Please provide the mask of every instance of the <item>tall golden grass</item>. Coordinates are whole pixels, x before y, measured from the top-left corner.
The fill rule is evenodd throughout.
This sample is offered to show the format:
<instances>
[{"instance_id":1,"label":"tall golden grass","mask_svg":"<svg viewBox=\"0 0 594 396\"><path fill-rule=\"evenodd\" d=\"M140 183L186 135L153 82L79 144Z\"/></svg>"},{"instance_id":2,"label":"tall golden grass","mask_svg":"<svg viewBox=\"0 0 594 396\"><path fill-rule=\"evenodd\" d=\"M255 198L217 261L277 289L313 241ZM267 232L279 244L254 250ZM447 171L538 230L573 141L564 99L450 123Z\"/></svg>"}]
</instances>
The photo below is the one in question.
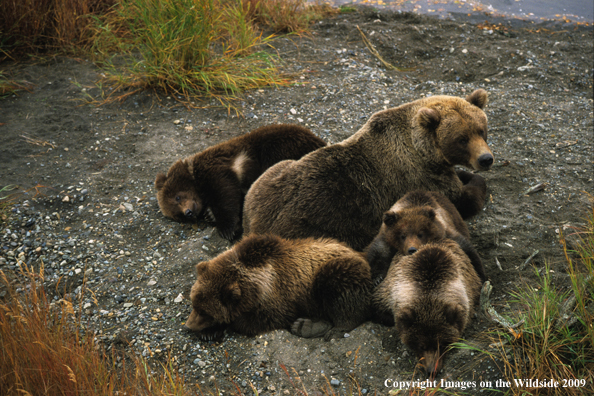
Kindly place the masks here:
<instances>
[{"instance_id":1,"label":"tall golden grass","mask_svg":"<svg viewBox=\"0 0 594 396\"><path fill-rule=\"evenodd\" d=\"M34 52L42 50L60 50L83 46L87 43L92 32L91 25L93 21L91 16L106 13L109 8L115 4L116 0L1 0L0 5L0 32L2 36L1 48L4 54L9 54L13 51L20 52Z\"/></svg>"},{"instance_id":2,"label":"tall golden grass","mask_svg":"<svg viewBox=\"0 0 594 396\"><path fill-rule=\"evenodd\" d=\"M0 304L0 395L111 395L118 394L137 395L182 395L193 394L173 367L171 360L153 374L146 361L135 355L127 357L106 354L97 342L91 330L82 331L81 319L73 302L66 299L50 302L42 286L43 267L37 273L23 266L18 277L24 280L16 285L0 270L0 290L7 291Z\"/></svg>"}]
</instances>

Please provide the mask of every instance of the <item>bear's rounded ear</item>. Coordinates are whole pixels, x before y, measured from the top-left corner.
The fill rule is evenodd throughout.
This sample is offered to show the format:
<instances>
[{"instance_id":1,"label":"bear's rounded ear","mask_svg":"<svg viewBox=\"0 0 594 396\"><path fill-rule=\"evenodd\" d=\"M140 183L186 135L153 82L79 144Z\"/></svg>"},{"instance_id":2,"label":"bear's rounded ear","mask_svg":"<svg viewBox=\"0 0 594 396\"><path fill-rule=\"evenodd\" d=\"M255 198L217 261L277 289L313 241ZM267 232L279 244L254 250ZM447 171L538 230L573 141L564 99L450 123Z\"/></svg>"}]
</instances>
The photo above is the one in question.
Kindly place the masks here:
<instances>
[{"instance_id":1,"label":"bear's rounded ear","mask_svg":"<svg viewBox=\"0 0 594 396\"><path fill-rule=\"evenodd\" d=\"M488 97L487 92L483 89L477 89L466 97L466 100L470 103L482 109L485 107L488 102Z\"/></svg>"},{"instance_id":2,"label":"bear's rounded ear","mask_svg":"<svg viewBox=\"0 0 594 396\"><path fill-rule=\"evenodd\" d=\"M200 276L204 275L207 271L209 266L209 262L205 261L203 262L201 262L196 265L196 268L198 276Z\"/></svg>"},{"instance_id":3,"label":"bear's rounded ear","mask_svg":"<svg viewBox=\"0 0 594 396\"><path fill-rule=\"evenodd\" d=\"M162 189L167 179L167 178L166 174L162 173L160 173L156 176L155 183L155 187L158 191Z\"/></svg>"},{"instance_id":4,"label":"bear's rounded ear","mask_svg":"<svg viewBox=\"0 0 594 396\"><path fill-rule=\"evenodd\" d=\"M386 212L383 217L383 223L387 226L391 226L397 222L399 218L399 216L397 213L391 212Z\"/></svg>"},{"instance_id":5,"label":"bear's rounded ear","mask_svg":"<svg viewBox=\"0 0 594 396\"><path fill-rule=\"evenodd\" d=\"M246 267L260 267L266 264L267 260L277 255L280 250L280 238L275 235L257 235L253 234L246 237L236 246L237 259Z\"/></svg>"},{"instance_id":6,"label":"bear's rounded ear","mask_svg":"<svg viewBox=\"0 0 594 396\"><path fill-rule=\"evenodd\" d=\"M441 115L437 110L425 107L421 107L423 108L419 109L417 114L419 125L427 129L431 129L432 130L436 129L439 124L441 120Z\"/></svg>"},{"instance_id":7,"label":"bear's rounded ear","mask_svg":"<svg viewBox=\"0 0 594 396\"><path fill-rule=\"evenodd\" d=\"M424 208L422 211L423 215L424 215L430 219L430 220L434 220L436 216L436 215L435 211L431 208Z\"/></svg>"}]
</instances>

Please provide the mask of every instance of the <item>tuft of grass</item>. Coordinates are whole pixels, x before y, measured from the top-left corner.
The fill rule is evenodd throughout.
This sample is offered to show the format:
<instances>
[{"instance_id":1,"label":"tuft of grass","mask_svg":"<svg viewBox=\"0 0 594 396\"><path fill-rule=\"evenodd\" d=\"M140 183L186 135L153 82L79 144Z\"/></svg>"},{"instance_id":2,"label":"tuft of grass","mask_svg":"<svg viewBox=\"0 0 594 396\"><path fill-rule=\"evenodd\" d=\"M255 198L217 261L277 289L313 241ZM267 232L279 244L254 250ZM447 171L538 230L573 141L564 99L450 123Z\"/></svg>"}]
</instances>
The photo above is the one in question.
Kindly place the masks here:
<instances>
[{"instance_id":1,"label":"tuft of grass","mask_svg":"<svg viewBox=\"0 0 594 396\"><path fill-rule=\"evenodd\" d=\"M279 72L280 58L273 53L265 51L275 36L263 36L260 26L279 32L306 33L312 21L339 11L322 2L308 3L303 0L5 0L0 2L0 53L10 57L25 53L47 51L86 54L106 68L106 78L102 82L110 87L109 95L102 93L98 104L123 99L141 90L150 89L169 95L187 105L197 99L212 98L230 109L233 102L242 91L269 86L287 86L293 84L292 80ZM0 75L0 94L22 88L14 84L5 83Z\"/></svg>"},{"instance_id":2,"label":"tuft of grass","mask_svg":"<svg viewBox=\"0 0 594 396\"><path fill-rule=\"evenodd\" d=\"M14 94L19 91L24 90L29 90L31 87L33 85L26 81L18 81L7 78L1 70L0 73L0 98L10 95Z\"/></svg>"},{"instance_id":3,"label":"tuft of grass","mask_svg":"<svg viewBox=\"0 0 594 396\"><path fill-rule=\"evenodd\" d=\"M594 279L594 210L589 216L586 227L575 232L581 241L575 251L569 250L565 238L560 238L568 265L567 269L571 285L570 289L564 291L554 286L551 277L551 272L546 264L542 271L536 270L538 288L527 285L520 286L513 295L521 310L512 321L516 323L524 321L522 327L515 329L496 330L487 335L496 351L481 351L490 357L497 364L504 364L500 368L511 387L508 393L514 395L583 395L590 391L594 380ZM520 383L526 379L551 380L558 381L560 387L533 387ZM478 348L464 344L462 347L473 349Z\"/></svg>"},{"instance_id":4,"label":"tuft of grass","mask_svg":"<svg viewBox=\"0 0 594 396\"><path fill-rule=\"evenodd\" d=\"M2 0L0 4L0 28L1 36L0 47L4 52L17 53L28 53L49 50L71 51L75 48L86 45L89 38L91 22L91 16L105 13L117 0Z\"/></svg>"},{"instance_id":5,"label":"tuft of grass","mask_svg":"<svg viewBox=\"0 0 594 396\"><path fill-rule=\"evenodd\" d=\"M349 5L341 5L339 8L340 13L352 13L357 11L357 8L354 7Z\"/></svg>"},{"instance_id":6,"label":"tuft of grass","mask_svg":"<svg viewBox=\"0 0 594 396\"><path fill-rule=\"evenodd\" d=\"M240 0L122 0L117 11L118 20L123 21L132 38L124 55L125 65L121 67L112 62L108 72L107 83L115 89L111 99L121 99L141 89L153 89L171 95L176 99L187 102L205 96L214 97L227 106L242 91L270 85L288 85L292 83L288 78L281 76L278 68L279 58L262 50L269 43L273 36L263 37L256 30Z\"/></svg>"},{"instance_id":7,"label":"tuft of grass","mask_svg":"<svg viewBox=\"0 0 594 396\"><path fill-rule=\"evenodd\" d=\"M312 22L337 13L339 12L336 8L332 8L326 3L318 1L318 2L309 3L303 0L242 0L243 6L248 12L248 15L258 24L265 26L277 32L292 33L303 33L307 32Z\"/></svg>"},{"instance_id":8,"label":"tuft of grass","mask_svg":"<svg viewBox=\"0 0 594 396\"><path fill-rule=\"evenodd\" d=\"M0 306L0 394L61 395L69 394L74 395L90 394L99 395L125 394L132 395L182 395L193 394L173 366L172 360L161 366L158 373L143 358L133 355L127 359L113 354L107 356L96 342L92 332L83 333L79 314L76 305L68 299L50 302L42 286L43 278L43 265L37 273L21 263L19 278L24 279L24 284L14 279L10 280L4 272L0 271L0 288L5 290Z\"/></svg>"}]
</instances>

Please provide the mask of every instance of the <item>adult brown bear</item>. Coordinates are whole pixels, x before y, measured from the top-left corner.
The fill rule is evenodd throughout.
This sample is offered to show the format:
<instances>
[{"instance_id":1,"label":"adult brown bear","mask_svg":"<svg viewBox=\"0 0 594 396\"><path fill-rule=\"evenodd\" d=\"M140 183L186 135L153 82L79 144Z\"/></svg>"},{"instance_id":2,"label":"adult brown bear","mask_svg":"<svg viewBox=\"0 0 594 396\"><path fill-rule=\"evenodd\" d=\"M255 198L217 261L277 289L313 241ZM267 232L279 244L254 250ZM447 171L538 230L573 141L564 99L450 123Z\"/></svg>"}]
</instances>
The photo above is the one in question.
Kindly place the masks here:
<instances>
[{"instance_id":1,"label":"adult brown bear","mask_svg":"<svg viewBox=\"0 0 594 396\"><path fill-rule=\"evenodd\" d=\"M286 238L313 237L331 237L342 241L357 250L363 250L378 233L384 212L408 191L419 189L438 191L450 199L464 218L470 218L482 209L486 195L486 183L482 177L465 171L456 171L453 165L462 165L473 169L488 170L493 163L493 155L486 143L487 133L487 117L482 110L487 102L487 93L479 88L465 99L447 96L432 96L374 114L361 129L345 141L322 148L297 161L283 161L270 168L253 184L246 196L244 207L244 232L273 233Z\"/></svg>"},{"instance_id":2,"label":"adult brown bear","mask_svg":"<svg viewBox=\"0 0 594 396\"><path fill-rule=\"evenodd\" d=\"M158 174L155 181L159 206L164 215L179 221L194 221L202 215L208 220L214 222L221 236L232 241L239 228L244 196L251 185L265 170L282 160L295 159L328 144L307 129L298 125L284 124L275 124L261 127L251 132L218 144L194 155L177 161L172 165L166 174Z\"/></svg>"}]
</instances>

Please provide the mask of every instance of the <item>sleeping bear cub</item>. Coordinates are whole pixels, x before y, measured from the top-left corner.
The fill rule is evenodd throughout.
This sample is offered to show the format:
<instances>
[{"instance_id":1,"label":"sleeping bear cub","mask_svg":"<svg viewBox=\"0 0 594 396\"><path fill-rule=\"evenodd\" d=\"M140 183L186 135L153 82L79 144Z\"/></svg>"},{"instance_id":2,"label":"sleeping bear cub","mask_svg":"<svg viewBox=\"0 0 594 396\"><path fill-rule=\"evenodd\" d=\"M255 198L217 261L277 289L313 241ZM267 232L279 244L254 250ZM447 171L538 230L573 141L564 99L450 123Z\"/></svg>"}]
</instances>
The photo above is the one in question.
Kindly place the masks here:
<instances>
[{"instance_id":1,"label":"sleeping bear cub","mask_svg":"<svg viewBox=\"0 0 594 396\"><path fill-rule=\"evenodd\" d=\"M251 132L216 145L184 159L177 160L169 169L167 174L159 173L155 181L158 203L163 214L178 221L194 221L203 214L207 220L214 222L221 236L229 240L233 239L240 229L244 195L255 180L268 168L280 161L290 159L297 159L321 147L327 146L325 142L308 129L298 125L282 124L263 126Z\"/></svg>"},{"instance_id":2,"label":"sleeping bear cub","mask_svg":"<svg viewBox=\"0 0 594 396\"><path fill-rule=\"evenodd\" d=\"M349 331L368 319L371 296L371 281L369 265L361 254L336 241L328 239L306 239L288 240L272 235L248 235L229 250L209 261L197 264L197 279L191 290L192 311L186 322L186 327L198 332L199 336L206 339L220 338L226 328L245 335L254 335L277 329L289 329L296 335L304 337L317 337L329 335L329 331Z\"/></svg>"},{"instance_id":3,"label":"sleeping bear cub","mask_svg":"<svg viewBox=\"0 0 594 396\"><path fill-rule=\"evenodd\" d=\"M395 257L386 277L377 288L374 294L377 310L392 315L389 319L398 331L402 342L416 354L430 376L441 370L443 362L443 356L451 343L459 341L469 321L480 296L481 282L468 257L456 242L446 239L441 241L424 245L412 255Z\"/></svg>"}]
</instances>

